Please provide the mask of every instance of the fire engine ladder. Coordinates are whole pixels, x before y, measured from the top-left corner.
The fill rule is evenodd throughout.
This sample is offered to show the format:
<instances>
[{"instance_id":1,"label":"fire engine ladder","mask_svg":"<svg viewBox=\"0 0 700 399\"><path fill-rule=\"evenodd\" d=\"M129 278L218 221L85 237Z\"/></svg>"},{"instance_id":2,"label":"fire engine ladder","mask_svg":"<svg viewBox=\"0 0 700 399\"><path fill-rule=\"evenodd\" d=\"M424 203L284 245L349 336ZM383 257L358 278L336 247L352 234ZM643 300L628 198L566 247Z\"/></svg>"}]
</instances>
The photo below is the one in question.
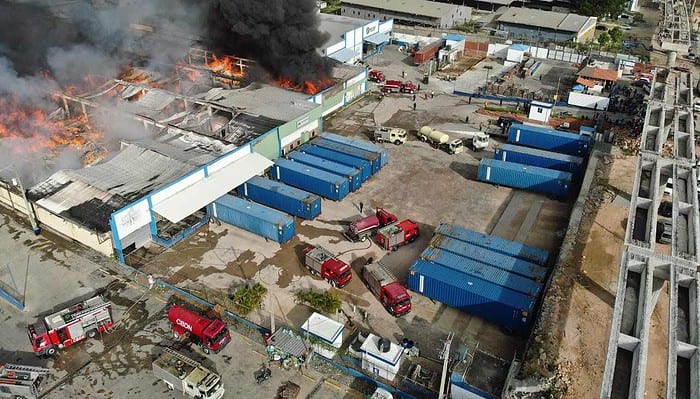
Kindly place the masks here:
<instances>
[{"instance_id":1,"label":"fire engine ladder","mask_svg":"<svg viewBox=\"0 0 700 399\"><path fill-rule=\"evenodd\" d=\"M49 369L40 367L29 366L10 364L5 364L4 367L5 370L10 371L27 372L41 374L47 374L51 371Z\"/></svg>"},{"instance_id":2,"label":"fire engine ladder","mask_svg":"<svg viewBox=\"0 0 700 399\"><path fill-rule=\"evenodd\" d=\"M200 363L193 360L189 358L170 348L165 347L163 351L167 353L181 361L195 368L200 366Z\"/></svg>"}]
</instances>

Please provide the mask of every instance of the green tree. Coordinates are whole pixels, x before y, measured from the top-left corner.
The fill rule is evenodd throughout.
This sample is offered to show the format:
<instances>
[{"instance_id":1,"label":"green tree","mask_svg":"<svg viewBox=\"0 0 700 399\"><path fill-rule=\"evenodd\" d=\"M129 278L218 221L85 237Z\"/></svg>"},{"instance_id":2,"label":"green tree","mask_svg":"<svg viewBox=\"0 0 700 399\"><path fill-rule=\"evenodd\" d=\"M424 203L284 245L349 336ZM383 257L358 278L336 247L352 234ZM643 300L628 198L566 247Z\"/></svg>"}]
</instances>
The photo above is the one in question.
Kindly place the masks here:
<instances>
[{"instance_id":1,"label":"green tree","mask_svg":"<svg viewBox=\"0 0 700 399\"><path fill-rule=\"evenodd\" d=\"M575 7L579 14L600 17L608 15L617 16L625 10L626 0L580 0L575 3Z\"/></svg>"},{"instance_id":2,"label":"green tree","mask_svg":"<svg viewBox=\"0 0 700 399\"><path fill-rule=\"evenodd\" d=\"M597 42L603 47L607 47L611 42L611 38L609 34L607 32L603 32L598 35Z\"/></svg>"},{"instance_id":3,"label":"green tree","mask_svg":"<svg viewBox=\"0 0 700 399\"><path fill-rule=\"evenodd\" d=\"M616 43L621 43L624 37L624 33L622 29L618 27L615 27L609 31L609 36L613 43L618 44Z\"/></svg>"}]
</instances>

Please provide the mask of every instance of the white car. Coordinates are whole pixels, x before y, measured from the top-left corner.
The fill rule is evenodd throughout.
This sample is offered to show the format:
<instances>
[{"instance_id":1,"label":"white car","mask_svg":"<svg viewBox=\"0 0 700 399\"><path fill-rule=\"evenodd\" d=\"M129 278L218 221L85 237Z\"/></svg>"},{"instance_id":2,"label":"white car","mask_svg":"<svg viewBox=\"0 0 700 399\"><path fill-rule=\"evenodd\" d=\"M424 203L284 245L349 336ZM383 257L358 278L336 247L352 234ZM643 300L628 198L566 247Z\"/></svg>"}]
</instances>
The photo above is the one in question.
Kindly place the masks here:
<instances>
[{"instance_id":1,"label":"white car","mask_svg":"<svg viewBox=\"0 0 700 399\"><path fill-rule=\"evenodd\" d=\"M672 196L673 194L673 180L672 178L668 178L666 185L665 185L663 194L666 195Z\"/></svg>"},{"instance_id":2,"label":"white car","mask_svg":"<svg viewBox=\"0 0 700 399\"><path fill-rule=\"evenodd\" d=\"M632 28L631 26L627 25L622 25L619 27L623 30L631 30Z\"/></svg>"}]
</instances>

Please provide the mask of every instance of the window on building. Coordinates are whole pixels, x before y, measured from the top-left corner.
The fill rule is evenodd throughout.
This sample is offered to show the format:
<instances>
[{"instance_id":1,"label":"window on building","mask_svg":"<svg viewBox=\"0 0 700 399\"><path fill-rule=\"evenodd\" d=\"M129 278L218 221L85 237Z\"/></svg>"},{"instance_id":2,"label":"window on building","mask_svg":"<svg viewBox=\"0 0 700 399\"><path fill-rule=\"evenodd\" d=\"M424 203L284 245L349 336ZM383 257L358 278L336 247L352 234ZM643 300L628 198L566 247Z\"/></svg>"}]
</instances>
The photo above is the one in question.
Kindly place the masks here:
<instances>
[{"instance_id":1,"label":"window on building","mask_svg":"<svg viewBox=\"0 0 700 399\"><path fill-rule=\"evenodd\" d=\"M543 112L543 108L539 107L537 109L537 113L541 113Z\"/></svg>"}]
</instances>

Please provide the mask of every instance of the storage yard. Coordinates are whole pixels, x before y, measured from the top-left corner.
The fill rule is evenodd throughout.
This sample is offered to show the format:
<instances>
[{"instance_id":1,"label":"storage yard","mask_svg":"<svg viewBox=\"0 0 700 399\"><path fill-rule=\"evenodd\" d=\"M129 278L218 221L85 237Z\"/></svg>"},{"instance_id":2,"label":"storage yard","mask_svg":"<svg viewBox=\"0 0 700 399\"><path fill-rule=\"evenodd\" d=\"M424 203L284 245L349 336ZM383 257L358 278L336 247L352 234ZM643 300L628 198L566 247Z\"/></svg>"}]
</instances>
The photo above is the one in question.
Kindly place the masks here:
<instances>
[{"instance_id":1,"label":"storage yard","mask_svg":"<svg viewBox=\"0 0 700 399\"><path fill-rule=\"evenodd\" d=\"M270 64L189 47L170 65L130 66L116 75L75 88L37 89L60 124L73 127L81 119L79 133L93 141L107 114L114 130L129 129L116 146L79 141L82 165L65 168L60 152L46 152L47 163L18 174L17 165L2 166L0 244L7 266L0 271L0 392L38 397L181 397L366 398L379 388L405 399L436 399L445 388L450 398L560 398L697 397L700 374L697 264L700 256L695 126L691 108L696 84L693 73L659 68L649 82L643 114L629 116L597 107L564 107L536 101L527 106L511 98L517 81L527 82L528 100L544 100L553 87L576 79L577 63L545 60L522 71L525 61L510 70L498 57L483 57L450 81L425 72L440 46L431 44L411 55L404 43L388 43L394 20L364 22L346 20L378 32L358 42L378 51L352 66L337 59L359 56L348 48L334 53L330 68L300 82L266 69ZM638 128L641 156L629 156L613 143L613 132L634 140ZM524 55L526 45L515 45L496 52ZM552 114L548 123L534 123L533 113ZM26 109L19 113L34 118L49 111ZM3 123L0 113L0 140L11 142ZM632 96L638 91L626 82L620 86ZM54 137L59 147L77 145ZM481 98L485 92L497 92L501 97ZM446 42L460 41L458 35L447 35Z\"/></svg>"}]
</instances>

